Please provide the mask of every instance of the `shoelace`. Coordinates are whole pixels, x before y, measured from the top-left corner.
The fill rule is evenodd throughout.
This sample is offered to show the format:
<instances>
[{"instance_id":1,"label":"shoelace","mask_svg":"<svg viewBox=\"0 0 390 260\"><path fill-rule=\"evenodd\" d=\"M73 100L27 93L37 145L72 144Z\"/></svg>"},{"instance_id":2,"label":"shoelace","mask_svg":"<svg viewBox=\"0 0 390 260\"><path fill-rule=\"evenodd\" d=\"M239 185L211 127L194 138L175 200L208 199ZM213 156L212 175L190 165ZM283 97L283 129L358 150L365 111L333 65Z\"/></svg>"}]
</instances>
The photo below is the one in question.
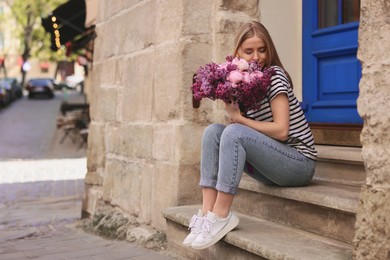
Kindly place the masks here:
<instances>
[{"instance_id":1,"label":"shoelace","mask_svg":"<svg viewBox=\"0 0 390 260\"><path fill-rule=\"evenodd\" d=\"M188 229L195 230L200 228L201 222L201 218L203 217L199 217L196 215L194 215L191 219Z\"/></svg>"},{"instance_id":2,"label":"shoelace","mask_svg":"<svg viewBox=\"0 0 390 260\"><path fill-rule=\"evenodd\" d=\"M213 222L209 220L206 218L205 218L202 226L201 233L203 237L206 237L209 233L212 226L215 222Z\"/></svg>"}]
</instances>

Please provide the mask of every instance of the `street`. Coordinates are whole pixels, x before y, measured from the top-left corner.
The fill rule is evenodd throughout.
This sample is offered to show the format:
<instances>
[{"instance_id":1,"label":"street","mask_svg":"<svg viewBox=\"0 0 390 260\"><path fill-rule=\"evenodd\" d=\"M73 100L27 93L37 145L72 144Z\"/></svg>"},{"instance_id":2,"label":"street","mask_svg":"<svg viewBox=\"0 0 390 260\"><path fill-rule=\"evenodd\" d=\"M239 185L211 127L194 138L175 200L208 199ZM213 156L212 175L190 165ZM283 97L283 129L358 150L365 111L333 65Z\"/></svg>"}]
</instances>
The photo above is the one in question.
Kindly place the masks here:
<instances>
[{"instance_id":1,"label":"street","mask_svg":"<svg viewBox=\"0 0 390 260\"><path fill-rule=\"evenodd\" d=\"M81 203L84 190L84 177L87 171L86 166L86 146L82 146L68 138L60 143L63 133L62 129L57 129L56 122L61 102L64 98L64 93L56 93L56 97L52 99L28 99L26 96L0 111L0 259L89 259L174 259L161 253L139 247L128 242L108 240L93 234L87 233L77 226L81 216ZM65 95L69 102L83 102L83 96L78 93L70 93Z\"/></svg>"},{"instance_id":2,"label":"street","mask_svg":"<svg viewBox=\"0 0 390 260\"><path fill-rule=\"evenodd\" d=\"M20 159L35 158L46 158L53 157L53 149L57 144L54 139L56 138L56 120L61 103L65 97L63 93L57 92L54 99L39 98L29 99L26 96L23 98L14 102L7 107L0 110L0 159L9 159L16 158ZM69 151L69 145L65 144L57 148L63 153L57 153L56 157L81 156L85 156L85 150L81 153L74 147ZM83 102L83 96L77 93L66 94L66 98L73 102Z\"/></svg>"}]
</instances>

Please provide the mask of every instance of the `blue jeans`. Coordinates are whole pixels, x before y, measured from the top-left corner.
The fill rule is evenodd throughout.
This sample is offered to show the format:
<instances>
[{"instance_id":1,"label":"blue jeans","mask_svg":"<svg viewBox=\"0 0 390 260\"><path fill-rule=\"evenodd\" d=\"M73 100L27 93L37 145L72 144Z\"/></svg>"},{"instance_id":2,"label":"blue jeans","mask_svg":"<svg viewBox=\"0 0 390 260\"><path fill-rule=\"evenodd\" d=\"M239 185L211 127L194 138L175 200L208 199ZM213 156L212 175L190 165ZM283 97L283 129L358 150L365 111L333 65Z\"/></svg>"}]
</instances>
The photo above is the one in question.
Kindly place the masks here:
<instances>
[{"instance_id":1,"label":"blue jeans","mask_svg":"<svg viewBox=\"0 0 390 260\"><path fill-rule=\"evenodd\" d=\"M224 193L236 194L240 180L244 171L257 180L266 184L275 184L281 186L303 186L309 184L314 174L316 162L308 158L290 146L267 136L253 129L241 124L231 124L227 126L220 124L211 124L204 131L202 142L201 167L201 177L199 185L203 187L213 188Z\"/></svg>"}]
</instances>

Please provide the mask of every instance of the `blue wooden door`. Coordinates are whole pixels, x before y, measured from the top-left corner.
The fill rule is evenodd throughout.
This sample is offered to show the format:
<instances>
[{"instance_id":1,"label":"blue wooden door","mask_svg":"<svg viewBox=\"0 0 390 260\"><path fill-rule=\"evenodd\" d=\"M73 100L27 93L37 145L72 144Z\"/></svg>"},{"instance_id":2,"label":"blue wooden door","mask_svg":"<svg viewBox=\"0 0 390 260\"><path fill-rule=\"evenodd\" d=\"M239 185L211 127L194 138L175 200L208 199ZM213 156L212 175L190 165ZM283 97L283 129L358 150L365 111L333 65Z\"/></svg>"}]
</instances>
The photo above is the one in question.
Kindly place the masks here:
<instances>
[{"instance_id":1,"label":"blue wooden door","mask_svg":"<svg viewBox=\"0 0 390 260\"><path fill-rule=\"evenodd\" d=\"M303 104L308 121L314 123L363 123L357 112L356 102L358 95L358 86L361 75L361 66L356 56L358 45L358 33L360 4L360 0L303 0Z\"/></svg>"}]
</instances>

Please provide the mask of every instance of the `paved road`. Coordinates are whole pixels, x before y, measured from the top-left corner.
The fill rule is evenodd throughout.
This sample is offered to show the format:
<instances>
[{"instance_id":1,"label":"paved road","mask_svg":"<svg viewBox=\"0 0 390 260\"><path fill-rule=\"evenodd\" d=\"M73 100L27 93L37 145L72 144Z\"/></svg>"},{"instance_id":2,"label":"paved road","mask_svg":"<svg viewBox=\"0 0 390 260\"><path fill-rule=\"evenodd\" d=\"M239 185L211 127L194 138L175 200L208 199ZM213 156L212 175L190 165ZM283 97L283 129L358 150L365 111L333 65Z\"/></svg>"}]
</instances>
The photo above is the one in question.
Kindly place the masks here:
<instances>
[{"instance_id":1,"label":"paved road","mask_svg":"<svg viewBox=\"0 0 390 260\"><path fill-rule=\"evenodd\" d=\"M44 98L38 99L29 99L25 96L21 99L14 102L9 106L0 110L0 158L43 158L47 156L49 147L55 132L55 124L59 109L62 99L62 95L58 94L54 99L48 99Z\"/></svg>"},{"instance_id":2,"label":"paved road","mask_svg":"<svg viewBox=\"0 0 390 260\"><path fill-rule=\"evenodd\" d=\"M60 259L99 259L103 260L132 259L145 259L168 260L175 259L166 252L157 252L123 241L108 240L95 235L86 233L76 226L81 216L81 200L84 188L84 177L86 169L86 158L63 158L61 159L17 160L0 161L0 212L0 259L4 260L45 259L55 260Z\"/></svg>"},{"instance_id":3,"label":"paved road","mask_svg":"<svg viewBox=\"0 0 390 260\"><path fill-rule=\"evenodd\" d=\"M107 240L98 236L86 233L76 226L81 216L81 202L84 189L84 179L86 172L86 147L79 149L79 145L67 140L63 144L59 144L62 134L61 129L56 129L56 118L58 114L60 104L63 98L59 93L56 98L51 100L40 99L34 100L29 100L25 97L0 111L0 260L47 259L53 260L62 259L107 259L111 260L122 259L175 259L162 252L157 252L139 247L128 242ZM75 93L69 96L69 101L80 101L81 96Z\"/></svg>"}]
</instances>

